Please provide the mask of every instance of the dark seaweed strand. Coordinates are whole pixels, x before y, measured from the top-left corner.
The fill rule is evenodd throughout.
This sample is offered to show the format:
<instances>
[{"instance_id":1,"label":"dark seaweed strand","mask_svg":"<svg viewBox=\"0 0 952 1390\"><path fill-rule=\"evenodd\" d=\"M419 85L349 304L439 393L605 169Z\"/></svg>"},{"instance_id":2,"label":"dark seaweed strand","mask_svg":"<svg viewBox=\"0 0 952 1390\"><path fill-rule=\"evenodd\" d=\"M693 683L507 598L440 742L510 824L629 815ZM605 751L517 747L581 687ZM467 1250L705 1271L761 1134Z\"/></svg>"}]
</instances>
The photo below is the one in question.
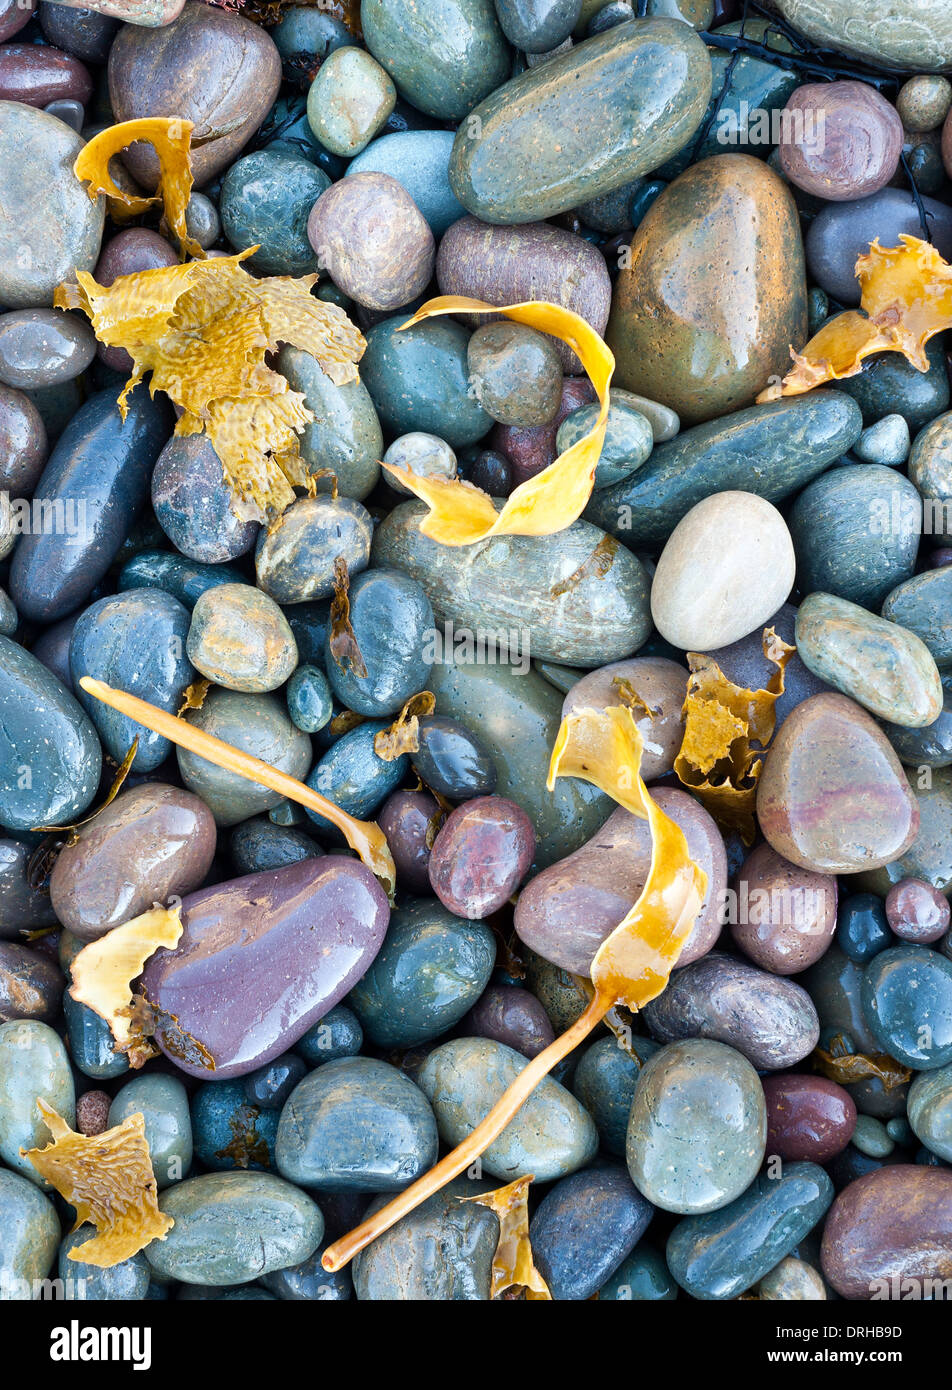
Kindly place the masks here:
<instances>
[{"instance_id":1,"label":"dark seaweed strand","mask_svg":"<svg viewBox=\"0 0 952 1390\"><path fill-rule=\"evenodd\" d=\"M691 151L690 162L694 164L730 88L733 71L742 50L739 46L730 50L731 55L725 70L723 81L715 103L700 128ZM737 36L727 36L738 41L743 40L743 30L748 18L750 0L744 0L744 8L741 20L741 34ZM702 35L705 40L709 37Z\"/></svg>"}]
</instances>

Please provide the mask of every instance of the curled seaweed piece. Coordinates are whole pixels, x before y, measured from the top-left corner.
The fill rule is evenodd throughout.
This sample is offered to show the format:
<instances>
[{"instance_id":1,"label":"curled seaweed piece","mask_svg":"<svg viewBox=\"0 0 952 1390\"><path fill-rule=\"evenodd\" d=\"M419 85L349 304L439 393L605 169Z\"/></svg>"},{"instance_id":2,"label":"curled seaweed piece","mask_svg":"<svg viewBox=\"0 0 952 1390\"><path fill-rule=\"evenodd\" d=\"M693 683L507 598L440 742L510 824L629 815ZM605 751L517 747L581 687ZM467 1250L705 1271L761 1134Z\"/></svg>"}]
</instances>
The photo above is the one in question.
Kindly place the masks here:
<instances>
[{"instance_id":1,"label":"curled seaweed piece","mask_svg":"<svg viewBox=\"0 0 952 1390\"><path fill-rule=\"evenodd\" d=\"M535 1175L526 1175L505 1186L489 1192L457 1200L487 1207L498 1217L500 1232L493 1258L490 1296L494 1299L500 1297L510 1289L524 1290L526 1301L551 1301L551 1294L544 1279L535 1266L529 1237L528 1192Z\"/></svg>"},{"instance_id":2,"label":"curled seaweed piece","mask_svg":"<svg viewBox=\"0 0 952 1390\"><path fill-rule=\"evenodd\" d=\"M366 678L368 673L350 620L349 587L349 574L344 556L337 556L334 561L334 593L330 609L330 624L329 651L340 670L348 669L357 678Z\"/></svg>"},{"instance_id":3,"label":"curled seaweed piece","mask_svg":"<svg viewBox=\"0 0 952 1390\"><path fill-rule=\"evenodd\" d=\"M871 1054L851 1053L841 1033L833 1037L827 1050L817 1047L810 1058L815 1069L840 1084L847 1085L866 1079L878 1078L888 1092L908 1083L912 1079L913 1072L886 1053Z\"/></svg>"},{"instance_id":4,"label":"curled seaweed piece","mask_svg":"<svg viewBox=\"0 0 952 1390\"><path fill-rule=\"evenodd\" d=\"M431 715L435 708L435 698L432 692L424 690L410 697L405 703L396 719L388 728L377 733L374 739L374 752L384 761L391 762L405 753L416 753L419 748L419 718Z\"/></svg>"}]
</instances>

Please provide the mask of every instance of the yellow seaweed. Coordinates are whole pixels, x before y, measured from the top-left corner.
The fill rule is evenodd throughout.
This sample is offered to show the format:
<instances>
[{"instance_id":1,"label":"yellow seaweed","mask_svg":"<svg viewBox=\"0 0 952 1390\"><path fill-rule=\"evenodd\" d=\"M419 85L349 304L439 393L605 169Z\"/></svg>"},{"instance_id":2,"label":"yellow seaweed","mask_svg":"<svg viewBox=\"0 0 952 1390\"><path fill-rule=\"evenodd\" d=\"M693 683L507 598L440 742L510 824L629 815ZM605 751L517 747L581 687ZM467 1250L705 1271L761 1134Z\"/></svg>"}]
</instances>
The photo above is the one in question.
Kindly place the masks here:
<instances>
[{"instance_id":1,"label":"yellow seaweed","mask_svg":"<svg viewBox=\"0 0 952 1390\"><path fill-rule=\"evenodd\" d=\"M525 1289L526 1301L551 1301L551 1295L544 1279L535 1266L529 1237L528 1192L534 1175L526 1175L505 1186L483 1194L457 1199L462 1202L481 1205L493 1211L499 1220L500 1232L493 1258L491 1281L491 1298L496 1299L510 1288Z\"/></svg>"}]
</instances>

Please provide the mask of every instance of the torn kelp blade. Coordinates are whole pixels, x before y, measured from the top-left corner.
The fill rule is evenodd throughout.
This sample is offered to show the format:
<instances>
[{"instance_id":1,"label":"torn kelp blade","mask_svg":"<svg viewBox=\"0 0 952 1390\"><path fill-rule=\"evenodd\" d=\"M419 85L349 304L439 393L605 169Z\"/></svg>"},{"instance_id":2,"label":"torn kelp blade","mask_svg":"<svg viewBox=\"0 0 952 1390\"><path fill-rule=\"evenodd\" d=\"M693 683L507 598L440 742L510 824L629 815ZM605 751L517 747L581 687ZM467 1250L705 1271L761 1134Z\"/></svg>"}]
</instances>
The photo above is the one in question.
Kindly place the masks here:
<instances>
[{"instance_id":1,"label":"torn kelp blade","mask_svg":"<svg viewBox=\"0 0 952 1390\"><path fill-rule=\"evenodd\" d=\"M707 884L705 873L691 860L683 832L651 799L640 775L643 744L630 710L618 706L605 710L586 709L568 716L560 727L550 765L548 783L550 790L558 776L576 776L593 783L637 816L647 819L652 836L652 862L648 878L637 902L601 946L593 962L591 975L596 994L580 1018L560 1037L528 1063L472 1133L431 1170L350 1233L328 1247L322 1259L323 1268L334 1273L371 1242L459 1174L466 1170L503 1131L542 1079L579 1044L617 1003L636 1010L661 993L700 910Z\"/></svg>"},{"instance_id":2,"label":"torn kelp blade","mask_svg":"<svg viewBox=\"0 0 952 1390\"><path fill-rule=\"evenodd\" d=\"M89 677L81 677L80 684L84 690L112 708L216 765L258 784L263 785L323 816L337 827L365 865L381 880L389 897L395 885L396 870L385 836L375 823L357 820L303 783L257 758L197 728L186 721L134 696Z\"/></svg>"}]
</instances>

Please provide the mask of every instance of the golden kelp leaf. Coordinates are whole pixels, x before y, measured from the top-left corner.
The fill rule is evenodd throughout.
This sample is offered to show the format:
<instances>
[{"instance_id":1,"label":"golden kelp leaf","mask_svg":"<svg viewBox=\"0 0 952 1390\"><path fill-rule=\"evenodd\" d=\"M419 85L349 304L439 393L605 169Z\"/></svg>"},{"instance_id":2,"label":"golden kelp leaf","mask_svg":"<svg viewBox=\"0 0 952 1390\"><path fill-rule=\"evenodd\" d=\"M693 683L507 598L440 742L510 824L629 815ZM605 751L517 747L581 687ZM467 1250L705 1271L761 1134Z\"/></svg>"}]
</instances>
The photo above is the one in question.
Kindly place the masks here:
<instances>
[{"instance_id":1,"label":"golden kelp leaf","mask_svg":"<svg viewBox=\"0 0 952 1390\"><path fill-rule=\"evenodd\" d=\"M663 991L699 911L707 888L707 876L690 857L682 829L653 802L640 775L643 742L631 711L619 705L602 710L582 709L563 719L551 757L546 787L551 791L558 776L575 776L599 788L633 814L648 821L652 839L651 869L639 899L597 951L590 973L597 995L637 1011Z\"/></svg>"},{"instance_id":2,"label":"golden kelp leaf","mask_svg":"<svg viewBox=\"0 0 952 1390\"><path fill-rule=\"evenodd\" d=\"M177 716L181 717L186 711L191 709L200 710L203 706L212 682L206 678L201 678L188 686L185 691L182 702L177 711Z\"/></svg>"},{"instance_id":3,"label":"golden kelp leaf","mask_svg":"<svg viewBox=\"0 0 952 1390\"><path fill-rule=\"evenodd\" d=\"M157 1209L157 1189L142 1113L133 1113L119 1125L90 1138L74 1131L43 1099L37 1098L37 1106L54 1139L51 1145L24 1152L38 1172L77 1210L73 1231L88 1221L95 1225L98 1235L68 1252L68 1259L107 1269L132 1257L155 1239L165 1239L175 1222Z\"/></svg>"},{"instance_id":4,"label":"golden kelp leaf","mask_svg":"<svg viewBox=\"0 0 952 1390\"><path fill-rule=\"evenodd\" d=\"M377 756L389 763L405 753L413 753L418 751L419 718L431 715L435 708L435 698L432 692L424 690L412 696L407 700L396 719L388 728L377 733L374 739L374 750Z\"/></svg>"},{"instance_id":5,"label":"golden kelp leaf","mask_svg":"<svg viewBox=\"0 0 952 1390\"><path fill-rule=\"evenodd\" d=\"M126 1051L136 1039L130 1021L133 1002L131 984L142 972L146 961L162 946L172 950L177 944L183 931L179 906L169 909L156 906L134 919L115 928L83 948L74 958L71 968L73 982L69 990L72 998L87 1005L108 1023L119 1051Z\"/></svg>"},{"instance_id":6,"label":"golden kelp leaf","mask_svg":"<svg viewBox=\"0 0 952 1390\"><path fill-rule=\"evenodd\" d=\"M609 348L584 319L566 308L542 300L500 307L467 297L441 296L427 302L400 329L407 329L433 316L463 312L499 315L557 337L579 356L597 393L601 409L591 431L562 454L550 466L512 491L498 515L490 496L467 482L419 475L386 462L382 466L431 508L419 526L421 533L444 545L463 546L500 534L547 535L567 528L581 515L591 495L596 467L604 441L609 403L609 387L615 363Z\"/></svg>"},{"instance_id":7,"label":"golden kelp leaf","mask_svg":"<svg viewBox=\"0 0 952 1390\"><path fill-rule=\"evenodd\" d=\"M528 1191L534 1175L527 1175L491 1192L457 1200L487 1207L498 1216L500 1231L492 1266L491 1298L497 1298L510 1288L525 1288L527 1301L551 1301L551 1295L545 1281L535 1266L529 1238Z\"/></svg>"},{"instance_id":8,"label":"golden kelp leaf","mask_svg":"<svg viewBox=\"0 0 952 1390\"><path fill-rule=\"evenodd\" d=\"M892 1090L908 1083L912 1076L912 1071L887 1054L863 1054L850 1052L842 1035L836 1035L831 1041L829 1049L816 1048L810 1058L815 1070L841 1085L847 1085L866 1079L876 1078L880 1080L886 1090Z\"/></svg>"},{"instance_id":9,"label":"golden kelp leaf","mask_svg":"<svg viewBox=\"0 0 952 1390\"><path fill-rule=\"evenodd\" d=\"M755 836L754 805L763 756L775 729L775 703L784 690L784 668L796 649L782 640L771 627L763 635L763 656L777 667L764 689L751 691L731 683L711 657L688 652L688 663L691 671L684 705L685 733L673 767L680 781L691 790L723 827L738 830L747 845Z\"/></svg>"},{"instance_id":10,"label":"golden kelp leaf","mask_svg":"<svg viewBox=\"0 0 952 1390\"><path fill-rule=\"evenodd\" d=\"M350 620L349 589L349 574L344 556L336 556L334 563L334 594L330 608L330 632L328 645L330 653L341 672L347 668L356 678L366 678L368 673Z\"/></svg>"},{"instance_id":11,"label":"golden kelp leaf","mask_svg":"<svg viewBox=\"0 0 952 1390\"><path fill-rule=\"evenodd\" d=\"M77 831L98 817L113 801L118 794L130 770L138 749L139 738L137 734L118 769L109 791L103 802L90 813L78 821L62 826L40 826L32 827L33 832L42 832L57 833L68 832L68 837L60 848L74 845L78 839Z\"/></svg>"},{"instance_id":12,"label":"golden kelp leaf","mask_svg":"<svg viewBox=\"0 0 952 1390\"><path fill-rule=\"evenodd\" d=\"M84 310L102 344L126 348L135 368L118 401L124 419L127 395L151 371L150 391L164 390L183 412L175 428L180 437L204 432L214 447L243 519L277 517L294 499L294 487L307 485L307 470L300 455L298 435L314 418L301 393L291 390L286 379L267 365L265 355L286 342L312 354L335 385L358 379L356 366L366 342L339 306L316 299L310 292L318 276L255 278L240 265L257 247L232 255L121 276L109 288L98 284L87 272L77 272L77 283L59 285L53 300L57 307Z\"/></svg>"},{"instance_id":13,"label":"golden kelp leaf","mask_svg":"<svg viewBox=\"0 0 952 1390\"><path fill-rule=\"evenodd\" d=\"M868 253L858 258L855 269L861 288L861 311L845 311L824 324L799 355L790 348L795 367L779 384L773 383L756 397L759 404L785 396L801 394L825 382L859 374L865 358L883 351L901 352L914 367L923 372L929 370L925 346L932 337L952 326L952 268L930 244L911 235L899 234L900 246L885 250L874 240Z\"/></svg>"},{"instance_id":14,"label":"golden kelp leaf","mask_svg":"<svg viewBox=\"0 0 952 1390\"><path fill-rule=\"evenodd\" d=\"M179 118L150 117L123 122L109 127L95 136L83 147L74 164L73 171L77 178L87 182L89 195L92 200L104 193L110 201L110 213L115 218L117 213L133 216L141 214L157 203L163 202L165 223L177 238L183 251L199 258L205 258L205 249L186 232L185 212L192 186L192 177L189 154L193 122ZM109 171L109 161L138 140L152 144L158 159L160 170L156 194L150 197L138 196L122 190L114 181Z\"/></svg>"}]
</instances>

